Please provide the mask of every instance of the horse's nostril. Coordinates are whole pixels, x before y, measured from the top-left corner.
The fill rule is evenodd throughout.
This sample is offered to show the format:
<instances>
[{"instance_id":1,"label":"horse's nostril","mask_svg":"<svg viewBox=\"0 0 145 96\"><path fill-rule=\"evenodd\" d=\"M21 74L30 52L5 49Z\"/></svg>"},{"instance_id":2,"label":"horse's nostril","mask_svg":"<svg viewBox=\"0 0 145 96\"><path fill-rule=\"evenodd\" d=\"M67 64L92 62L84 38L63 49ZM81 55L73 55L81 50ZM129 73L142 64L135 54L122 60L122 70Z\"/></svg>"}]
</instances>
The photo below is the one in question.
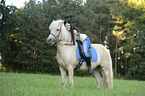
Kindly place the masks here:
<instances>
[{"instance_id":1,"label":"horse's nostril","mask_svg":"<svg viewBox=\"0 0 145 96\"><path fill-rule=\"evenodd\" d=\"M46 41L48 43L50 43L50 39L47 38Z\"/></svg>"},{"instance_id":2,"label":"horse's nostril","mask_svg":"<svg viewBox=\"0 0 145 96\"><path fill-rule=\"evenodd\" d=\"M51 42L52 44L53 40L52 37L51 39L50 37L49 42Z\"/></svg>"},{"instance_id":3,"label":"horse's nostril","mask_svg":"<svg viewBox=\"0 0 145 96\"><path fill-rule=\"evenodd\" d=\"M52 40L54 39L50 38L45 41L48 43L52 43L54 41Z\"/></svg>"}]
</instances>

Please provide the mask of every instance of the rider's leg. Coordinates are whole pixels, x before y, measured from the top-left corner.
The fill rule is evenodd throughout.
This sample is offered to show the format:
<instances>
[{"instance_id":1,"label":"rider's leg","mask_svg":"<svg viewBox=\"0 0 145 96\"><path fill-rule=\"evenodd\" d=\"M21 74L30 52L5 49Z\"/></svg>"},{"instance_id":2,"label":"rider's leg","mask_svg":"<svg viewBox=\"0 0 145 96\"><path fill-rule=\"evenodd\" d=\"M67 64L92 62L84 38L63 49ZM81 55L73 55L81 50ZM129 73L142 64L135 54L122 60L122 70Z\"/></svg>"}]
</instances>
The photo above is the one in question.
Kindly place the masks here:
<instances>
[{"instance_id":1,"label":"rider's leg","mask_svg":"<svg viewBox=\"0 0 145 96\"><path fill-rule=\"evenodd\" d=\"M90 39L87 37L82 43L83 47L83 51L84 51L85 58L88 68L89 73L92 73L91 64L91 60L89 50L90 44L91 46Z\"/></svg>"},{"instance_id":2,"label":"rider's leg","mask_svg":"<svg viewBox=\"0 0 145 96\"><path fill-rule=\"evenodd\" d=\"M85 59L87 64L89 73L92 73L91 64L91 58L90 57L86 57L86 59Z\"/></svg>"}]
</instances>

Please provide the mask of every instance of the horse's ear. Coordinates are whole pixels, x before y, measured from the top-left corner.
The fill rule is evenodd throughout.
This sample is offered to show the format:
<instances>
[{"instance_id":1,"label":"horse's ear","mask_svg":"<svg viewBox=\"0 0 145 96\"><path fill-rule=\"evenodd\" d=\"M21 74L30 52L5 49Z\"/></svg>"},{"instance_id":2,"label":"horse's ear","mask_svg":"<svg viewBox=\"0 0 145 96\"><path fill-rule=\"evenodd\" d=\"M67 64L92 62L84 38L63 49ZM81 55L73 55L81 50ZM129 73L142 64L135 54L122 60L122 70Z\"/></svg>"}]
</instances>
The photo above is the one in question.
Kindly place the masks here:
<instances>
[{"instance_id":1,"label":"horse's ear","mask_svg":"<svg viewBox=\"0 0 145 96\"><path fill-rule=\"evenodd\" d=\"M64 22L64 20L61 20L58 25L58 27L62 25Z\"/></svg>"}]
</instances>

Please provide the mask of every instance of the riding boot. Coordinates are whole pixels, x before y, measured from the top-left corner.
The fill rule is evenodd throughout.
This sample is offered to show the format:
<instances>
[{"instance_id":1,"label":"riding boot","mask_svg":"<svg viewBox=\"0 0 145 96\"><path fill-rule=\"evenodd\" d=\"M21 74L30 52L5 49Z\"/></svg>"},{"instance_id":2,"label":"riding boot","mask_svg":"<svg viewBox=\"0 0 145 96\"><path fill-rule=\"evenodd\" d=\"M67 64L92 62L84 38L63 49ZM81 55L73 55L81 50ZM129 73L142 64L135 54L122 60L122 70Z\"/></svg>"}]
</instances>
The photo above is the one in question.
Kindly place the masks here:
<instances>
[{"instance_id":1,"label":"riding boot","mask_svg":"<svg viewBox=\"0 0 145 96\"><path fill-rule=\"evenodd\" d=\"M92 73L91 64L91 58L90 57L86 57L86 61L88 68L88 72L91 73Z\"/></svg>"}]
</instances>

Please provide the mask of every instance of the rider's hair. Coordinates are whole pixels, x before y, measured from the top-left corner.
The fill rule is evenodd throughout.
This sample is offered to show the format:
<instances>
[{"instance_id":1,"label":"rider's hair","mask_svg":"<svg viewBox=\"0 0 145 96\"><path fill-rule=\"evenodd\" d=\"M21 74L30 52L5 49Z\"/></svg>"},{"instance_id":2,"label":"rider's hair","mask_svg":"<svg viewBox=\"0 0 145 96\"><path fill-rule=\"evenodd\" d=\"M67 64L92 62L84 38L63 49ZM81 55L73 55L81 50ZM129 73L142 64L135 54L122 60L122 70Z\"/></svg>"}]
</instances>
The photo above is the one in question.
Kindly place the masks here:
<instances>
[{"instance_id":1,"label":"rider's hair","mask_svg":"<svg viewBox=\"0 0 145 96\"><path fill-rule=\"evenodd\" d=\"M74 46L75 44L73 31L75 29L78 31L72 24L70 20L65 20L64 23L65 26L67 22L68 23L69 23L71 27L70 30L71 28L71 35L73 43Z\"/></svg>"}]
</instances>

